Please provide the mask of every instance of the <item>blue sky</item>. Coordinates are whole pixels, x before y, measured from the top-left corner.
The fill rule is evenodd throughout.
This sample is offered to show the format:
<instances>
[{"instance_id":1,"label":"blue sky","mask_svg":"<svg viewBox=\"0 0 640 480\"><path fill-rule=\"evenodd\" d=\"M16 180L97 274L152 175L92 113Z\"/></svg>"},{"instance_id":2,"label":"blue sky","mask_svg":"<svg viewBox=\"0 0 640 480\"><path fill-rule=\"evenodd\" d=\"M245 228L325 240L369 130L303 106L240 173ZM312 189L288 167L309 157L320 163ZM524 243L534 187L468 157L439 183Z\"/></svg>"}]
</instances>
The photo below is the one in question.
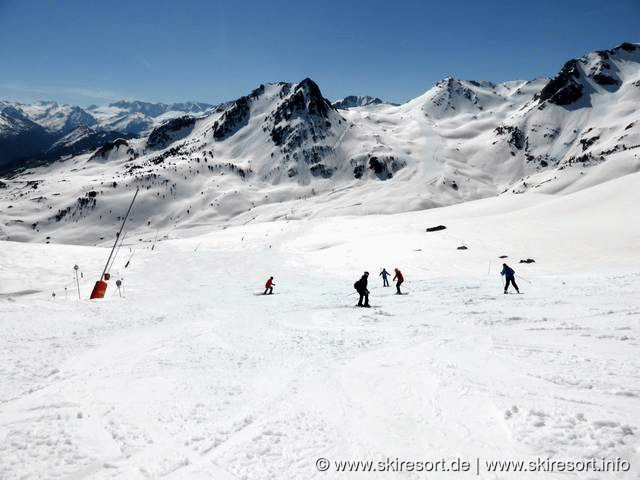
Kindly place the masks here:
<instances>
[{"instance_id":1,"label":"blue sky","mask_svg":"<svg viewBox=\"0 0 640 480\"><path fill-rule=\"evenodd\" d=\"M0 98L27 102L42 99L79 105L106 104L123 98L157 102L201 101L216 104L243 96L264 82L298 82L308 76L318 83L325 97L333 101L351 94L376 96L399 104L421 95L444 77L498 82L555 75L565 62L594 50L610 49L625 41L640 42L640 0L546 0L376 1L216 1L0 0Z\"/></svg>"}]
</instances>

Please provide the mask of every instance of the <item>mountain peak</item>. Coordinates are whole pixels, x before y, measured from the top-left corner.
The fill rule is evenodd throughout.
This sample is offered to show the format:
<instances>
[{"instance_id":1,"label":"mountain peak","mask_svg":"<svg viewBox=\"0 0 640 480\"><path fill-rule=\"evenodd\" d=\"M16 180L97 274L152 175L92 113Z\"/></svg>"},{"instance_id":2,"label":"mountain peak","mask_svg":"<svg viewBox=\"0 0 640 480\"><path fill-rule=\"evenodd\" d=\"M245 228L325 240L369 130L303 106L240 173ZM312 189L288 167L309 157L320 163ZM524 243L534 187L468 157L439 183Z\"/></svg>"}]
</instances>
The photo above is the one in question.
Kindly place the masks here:
<instances>
[{"instance_id":1,"label":"mountain peak","mask_svg":"<svg viewBox=\"0 0 640 480\"><path fill-rule=\"evenodd\" d=\"M536 95L536 99L541 103L548 101L553 104L562 106L571 104L581 98L583 89L583 85L579 80L581 76L581 69L578 60L573 59L567 62L556 76L548 82L546 86Z\"/></svg>"},{"instance_id":2,"label":"mountain peak","mask_svg":"<svg viewBox=\"0 0 640 480\"><path fill-rule=\"evenodd\" d=\"M333 107L337 109L346 109L364 106L373 105L377 105L385 103L383 100L369 96L359 96L351 95L333 103Z\"/></svg>"},{"instance_id":3,"label":"mountain peak","mask_svg":"<svg viewBox=\"0 0 640 480\"><path fill-rule=\"evenodd\" d=\"M544 88L535 97L542 106L546 102L564 107L574 104L584 96L592 93L595 89L600 88L610 92L615 91L625 82L624 68L628 62L640 63L640 45L629 43L624 43L610 50L592 52L579 59L574 59L567 61L558 74L550 80Z\"/></svg>"},{"instance_id":4,"label":"mountain peak","mask_svg":"<svg viewBox=\"0 0 640 480\"><path fill-rule=\"evenodd\" d=\"M291 147L303 140L309 135L314 140L324 137L323 132L331 124L328 120L330 112L337 112L330 102L323 97L317 84L310 79L308 77L294 87L292 92L284 98L273 113L273 128L271 132L271 137L276 145L281 146L286 144ZM306 119L304 127L296 123L295 119Z\"/></svg>"},{"instance_id":5,"label":"mountain peak","mask_svg":"<svg viewBox=\"0 0 640 480\"><path fill-rule=\"evenodd\" d=\"M283 106L284 115L287 119L288 108L291 107L291 112L296 112L305 111L312 115L317 115L326 118L329 111L334 109L330 102L323 97L319 87L316 83L307 77L294 88L294 92L289 99Z\"/></svg>"}]
</instances>

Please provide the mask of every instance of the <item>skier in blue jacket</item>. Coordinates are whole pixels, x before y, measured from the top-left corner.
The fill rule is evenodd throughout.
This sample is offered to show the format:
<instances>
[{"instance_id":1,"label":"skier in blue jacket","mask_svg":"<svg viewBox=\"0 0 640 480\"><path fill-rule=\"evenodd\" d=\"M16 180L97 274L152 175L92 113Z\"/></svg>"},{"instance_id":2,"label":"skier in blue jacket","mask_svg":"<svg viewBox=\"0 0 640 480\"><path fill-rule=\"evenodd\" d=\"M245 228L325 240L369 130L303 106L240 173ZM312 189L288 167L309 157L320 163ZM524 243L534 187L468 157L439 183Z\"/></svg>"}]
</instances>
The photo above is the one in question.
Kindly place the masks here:
<instances>
[{"instance_id":1,"label":"skier in blue jacket","mask_svg":"<svg viewBox=\"0 0 640 480\"><path fill-rule=\"evenodd\" d=\"M390 276L390 273L385 270L387 269L383 268L379 275L382 276L383 280L383 287L389 287L388 276Z\"/></svg>"},{"instance_id":2,"label":"skier in blue jacket","mask_svg":"<svg viewBox=\"0 0 640 480\"><path fill-rule=\"evenodd\" d=\"M515 271L511 268L505 263L503 263L503 268L500 274L504 276L506 281L504 287L504 292L506 295L509 285L511 283L519 294L519 289L515 281Z\"/></svg>"}]
</instances>

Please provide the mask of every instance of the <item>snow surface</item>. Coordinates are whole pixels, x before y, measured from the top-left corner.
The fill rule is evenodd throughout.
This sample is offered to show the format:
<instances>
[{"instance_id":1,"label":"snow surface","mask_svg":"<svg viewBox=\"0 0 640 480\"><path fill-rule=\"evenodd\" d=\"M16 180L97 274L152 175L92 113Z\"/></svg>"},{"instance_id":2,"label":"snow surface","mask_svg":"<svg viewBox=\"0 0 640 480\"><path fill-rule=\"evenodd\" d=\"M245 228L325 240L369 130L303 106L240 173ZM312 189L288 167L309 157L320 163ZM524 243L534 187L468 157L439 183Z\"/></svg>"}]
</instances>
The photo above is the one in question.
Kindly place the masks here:
<instances>
[{"instance_id":1,"label":"snow surface","mask_svg":"<svg viewBox=\"0 0 640 480\"><path fill-rule=\"evenodd\" d=\"M332 214L235 225L216 231L195 224L185 229L166 229L141 239L128 236L114 263L105 300L87 300L106 262L110 247L0 242L0 477L4 479L136 479L541 478L640 479L640 306L637 293L640 289L640 172L625 175L610 177L605 171L591 170L602 177L562 195L540 192L496 197L430 210L369 216ZM487 470L485 461L534 461L539 458L561 461L616 460L630 463L628 472L495 473ZM458 458L473 465L469 473L336 472L334 461L452 461ZM371 309L354 308L356 297L351 285L366 270L370 271ZM393 296L393 288L381 288L380 268L403 270L407 296ZM503 260L515 268L522 295L503 295L500 271ZM275 276L275 296L259 296L269 275ZM332 462L327 473L316 468L320 457ZM79 300L73 265L80 265ZM427 226L446 225L445 231L426 233ZM305 199L281 208L305 208ZM529 257L536 263L517 263Z\"/></svg>"}]
</instances>

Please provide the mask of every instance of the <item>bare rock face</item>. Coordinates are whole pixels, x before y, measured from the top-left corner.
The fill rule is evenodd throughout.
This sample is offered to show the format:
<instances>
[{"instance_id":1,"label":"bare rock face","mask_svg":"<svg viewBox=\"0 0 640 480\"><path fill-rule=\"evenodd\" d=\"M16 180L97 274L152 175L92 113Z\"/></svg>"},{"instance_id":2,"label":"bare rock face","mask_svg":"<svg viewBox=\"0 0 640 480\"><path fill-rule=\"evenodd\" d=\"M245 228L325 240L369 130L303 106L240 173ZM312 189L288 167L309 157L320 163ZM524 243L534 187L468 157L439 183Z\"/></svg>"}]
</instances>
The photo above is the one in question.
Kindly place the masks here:
<instances>
[{"instance_id":1,"label":"bare rock face","mask_svg":"<svg viewBox=\"0 0 640 480\"><path fill-rule=\"evenodd\" d=\"M562 106L571 104L582 98L583 86L579 81L581 75L578 60L569 60L561 70L535 97L541 103L547 101L553 104Z\"/></svg>"},{"instance_id":2,"label":"bare rock face","mask_svg":"<svg viewBox=\"0 0 640 480\"><path fill-rule=\"evenodd\" d=\"M188 116L183 116L166 122L152 131L147 140L147 146L150 148L163 148L173 142L187 136L192 131L196 121L195 118Z\"/></svg>"},{"instance_id":3,"label":"bare rock face","mask_svg":"<svg viewBox=\"0 0 640 480\"><path fill-rule=\"evenodd\" d=\"M232 136L249 123L250 115L250 104L249 97L244 96L235 101L231 107L225 111L219 121L216 122L213 127L213 136L218 141L222 141Z\"/></svg>"},{"instance_id":4,"label":"bare rock face","mask_svg":"<svg viewBox=\"0 0 640 480\"><path fill-rule=\"evenodd\" d=\"M273 126L270 135L275 144L289 151L294 150L307 140L314 142L324 139L332 125L330 119L330 112L338 112L322 95L318 86L311 80L307 78L293 88L292 92L284 98L272 115Z\"/></svg>"}]
</instances>

